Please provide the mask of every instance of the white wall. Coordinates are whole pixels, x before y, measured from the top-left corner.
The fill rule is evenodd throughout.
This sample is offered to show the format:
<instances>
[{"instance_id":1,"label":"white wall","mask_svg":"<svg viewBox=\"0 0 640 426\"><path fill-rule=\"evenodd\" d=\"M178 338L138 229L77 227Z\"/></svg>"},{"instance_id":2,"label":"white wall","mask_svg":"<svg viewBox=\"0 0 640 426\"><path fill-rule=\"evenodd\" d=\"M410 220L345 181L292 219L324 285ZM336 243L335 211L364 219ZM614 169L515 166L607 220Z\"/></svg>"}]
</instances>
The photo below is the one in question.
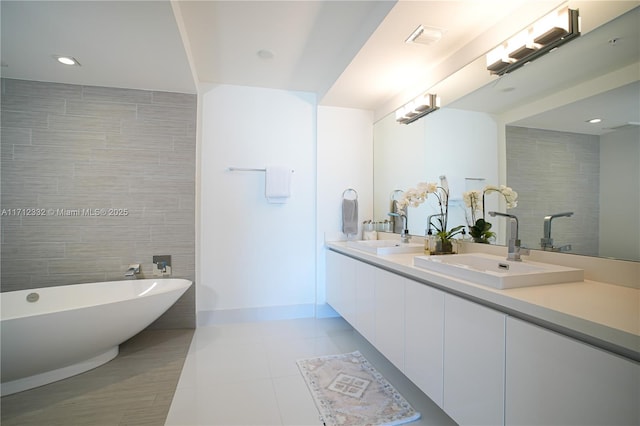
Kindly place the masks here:
<instances>
[{"instance_id":1,"label":"white wall","mask_svg":"<svg viewBox=\"0 0 640 426\"><path fill-rule=\"evenodd\" d=\"M599 252L600 256L637 260L640 256L640 225L640 129L636 126L629 126L612 133L601 136L600 141L600 209L608 213L600 215L600 225Z\"/></svg>"},{"instance_id":2,"label":"white wall","mask_svg":"<svg viewBox=\"0 0 640 426\"><path fill-rule=\"evenodd\" d=\"M425 163L425 172L431 181L435 181L438 176L442 174L447 176L451 189L448 227L452 228L459 225L467 225L465 215L468 210L462 200L462 193L469 189L479 189L489 184L498 185L497 122L490 114L449 108L443 108L425 118L425 138L426 142ZM486 197L485 207L487 211L499 209L500 201L497 194ZM493 231L500 232L499 219L490 220L493 224ZM465 178L481 178L485 181L465 181ZM432 198L433 208L431 214L437 212L435 200ZM422 226L414 231L423 234L425 226Z\"/></svg>"},{"instance_id":3,"label":"white wall","mask_svg":"<svg viewBox=\"0 0 640 426\"><path fill-rule=\"evenodd\" d=\"M317 169L318 173L317 181L318 231L317 237L318 243L317 252L318 284L317 301L319 305L325 303L325 254L323 245L325 240L337 240L346 238L342 233L341 206L343 190L353 187L358 193L358 198L360 230L362 220L373 219L373 189L372 185L373 167L373 112L355 109L331 107L318 107Z\"/></svg>"},{"instance_id":4,"label":"white wall","mask_svg":"<svg viewBox=\"0 0 640 426\"><path fill-rule=\"evenodd\" d=\"M224 85L219 85L202 94L202 122L200 204L201 227L200 234L199 279L197 291L198 324L203 324L224 316L231 310L268 311L270 307L299 307L306 312L314 307L316 286L316 156L316 100L314 94ZM229 172L229 166L262 168L269 165L285 165L295 170L292 179L292 195L287 204L268 204L264 196L265 172Z\"/></svg>"},{"instance_id":5,"label":"white wall","mask_svg":"<svg viewBox=\"0 0 640 426\"><path fill-rule=\"evenodd\" d=\"M374 127L374 165L375 173L373 181L375 196L374 210L377 221L388 219L387 213L391 211L391 194L396 190L405 190L426 179L425 156L426 158L425 127L426 117L407 125L396 123L395 114L390 114L376 123ZM408 224L413 225L413 221Z\"/></svg>"},{"instance_id":6,"label":"white wall","mask_svg":"<svg viewBox=\"0 0 640 426\"><path fill-rule=\"evenodd\" d=\"M321 243L324 239L331 240L345 239L346 235L342 234L341 206L343 191L348 188L353 188L358 192L359 212L359 221L372 218L373 193L372 188L373 164L373 112L365 110L322 106L318 108L318 138L317 157L318 179L318 237ZM361 232L361 222L358 228Z\"/></svg>"}]
</instances>

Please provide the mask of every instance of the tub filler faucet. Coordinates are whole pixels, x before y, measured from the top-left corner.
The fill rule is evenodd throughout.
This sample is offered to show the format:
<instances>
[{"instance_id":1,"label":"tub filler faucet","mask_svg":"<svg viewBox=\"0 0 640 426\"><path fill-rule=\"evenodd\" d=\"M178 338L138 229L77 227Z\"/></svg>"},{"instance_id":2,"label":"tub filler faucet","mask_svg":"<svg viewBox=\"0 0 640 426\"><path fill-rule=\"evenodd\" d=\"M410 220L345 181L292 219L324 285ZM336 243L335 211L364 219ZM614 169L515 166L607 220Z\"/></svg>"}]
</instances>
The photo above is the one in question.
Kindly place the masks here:
<instances>
[{"instance_id":1,"label":"tub filler faucet","mask_svg":"<svg viewBox=\"0 0 640 426\"><path fill-rule=\"evenodd\" d=\"M136 279L137 277L136 275L140 273L140 264L131 264L128 269L125 273L125 277L129 279Z\"/></svg>"},{"instance_id":2,"label":"tub filler faucet","mask_svg":"<svg viewBox=\"0 0 640 426\"><path fill-rule=\"evenodd\" d=\"M516 216L509 214L492 211L488 214L493 217L498 216L506 217L509 221L509 225L507 228L508 252L507 260L512 261L521 261L521 254L528 255L530 251L521 247L521 243L518 236L518 220Z\"/></svg>"},{"instance_id":3,"label":"tub filler faucet","mask_svg":"<svg viewBox=\"0 0 640 426\"><path fill-rule=\"evenodd\" d=\"M568 251L572 249L570 244L558 247L554 247L553 243L553 239L551 237L551 223L554 218L561 217L571 217L573 214L573 212L565 212L545 216L544 221L543 238L541 238L541 248L546 251Z\"/></svg>"}]
</instances>

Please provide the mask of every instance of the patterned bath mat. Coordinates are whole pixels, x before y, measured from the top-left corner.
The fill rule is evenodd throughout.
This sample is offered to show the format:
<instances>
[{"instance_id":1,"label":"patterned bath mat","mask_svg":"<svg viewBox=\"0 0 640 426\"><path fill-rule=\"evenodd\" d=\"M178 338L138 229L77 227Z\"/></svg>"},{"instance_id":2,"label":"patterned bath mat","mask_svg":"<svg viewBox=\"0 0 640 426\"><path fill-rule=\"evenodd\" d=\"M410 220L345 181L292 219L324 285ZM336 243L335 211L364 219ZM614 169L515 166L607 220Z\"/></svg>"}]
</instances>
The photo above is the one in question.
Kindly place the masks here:
<instances>
[{"instance_id":1,"label":"patterned bath mat","mask_svg":"<svg viewBox=\"0 0 640 426\"><path fill-rule=\"evenodd\" d=\"M420 415L366 359L360 352L356 351L352 353L319 357L297 361L298 366L310 390L323 422L328 426L341 425L347 426L378 425L399 425L419 419Z\"/></svg>"}]
</instances>

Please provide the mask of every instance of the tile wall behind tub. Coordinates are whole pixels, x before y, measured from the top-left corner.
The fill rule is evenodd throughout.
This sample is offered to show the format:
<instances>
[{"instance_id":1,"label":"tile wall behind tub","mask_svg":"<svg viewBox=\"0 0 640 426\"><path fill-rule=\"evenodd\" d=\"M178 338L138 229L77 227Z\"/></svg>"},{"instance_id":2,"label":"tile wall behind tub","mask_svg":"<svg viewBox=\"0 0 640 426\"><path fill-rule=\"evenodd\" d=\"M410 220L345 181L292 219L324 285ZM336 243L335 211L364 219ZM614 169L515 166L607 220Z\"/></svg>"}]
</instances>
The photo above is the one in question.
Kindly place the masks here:
<instances>
[{"instance_id":1,"label":"tile wall behind tub","mask_svg":"<svg viewBox=\"0 0 640 426\"><path fill-rule=\"evenodd\" d=\"M2 240L1 291L122 279L129 263L141 263L144 276L151 277L153 255L172 255L173 276L195 280L195 185L196 95L2 79L1 110L1 178ZM195 327L195 291L193 287L159 322L166 328ZM43 209L47 216L30 216L14 209ZM88 215L77 209L98 209L97 215Z\"/></svg>"}]
</instances>

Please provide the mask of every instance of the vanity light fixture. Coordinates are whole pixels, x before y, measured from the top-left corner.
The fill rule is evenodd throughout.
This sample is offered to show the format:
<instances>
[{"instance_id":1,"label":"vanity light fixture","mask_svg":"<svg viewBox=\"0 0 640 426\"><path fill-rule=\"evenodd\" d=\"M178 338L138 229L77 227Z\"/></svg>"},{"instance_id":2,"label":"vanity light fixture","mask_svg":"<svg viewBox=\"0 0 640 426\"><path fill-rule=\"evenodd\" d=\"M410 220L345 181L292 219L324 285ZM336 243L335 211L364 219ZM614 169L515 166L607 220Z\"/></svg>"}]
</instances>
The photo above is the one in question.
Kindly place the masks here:
<instances>
[{"instance_id":1,"label":"vanity light fixture","mask_svg":"<svg viewBox=\"0 0 640 426\"><path fill-rule=\"evenodd\" d=\"M566 5L545 16L492 50L486 56L487 69L493 74L500 75L508 73L532 61L576 37L580 36L580 22L578 10L569 9Z\"/></svg>"},{"instance_id":2,"label":"vanity light fixture","mask_svg":"<svg viewBox=\"0 0 640 426\"><path fill-rule=\"evenodd\" d=\"M398 109L395 113L396 121L402 124L408 124L440 108L440 98L436 95L427 93L419 96Z\"/></svg>"},{"instance_id":3,"label":"vanity light fixture","mask_svg":"<svg viewBox=\"0 0 640 426\"><path fill-rule=\"evenodd\" d=\"M54 59L58 62L64 65L73 66L81 66L81 64L74 58L70 56L67 56L53 55Z\"/></svg>"}]
</instances>

